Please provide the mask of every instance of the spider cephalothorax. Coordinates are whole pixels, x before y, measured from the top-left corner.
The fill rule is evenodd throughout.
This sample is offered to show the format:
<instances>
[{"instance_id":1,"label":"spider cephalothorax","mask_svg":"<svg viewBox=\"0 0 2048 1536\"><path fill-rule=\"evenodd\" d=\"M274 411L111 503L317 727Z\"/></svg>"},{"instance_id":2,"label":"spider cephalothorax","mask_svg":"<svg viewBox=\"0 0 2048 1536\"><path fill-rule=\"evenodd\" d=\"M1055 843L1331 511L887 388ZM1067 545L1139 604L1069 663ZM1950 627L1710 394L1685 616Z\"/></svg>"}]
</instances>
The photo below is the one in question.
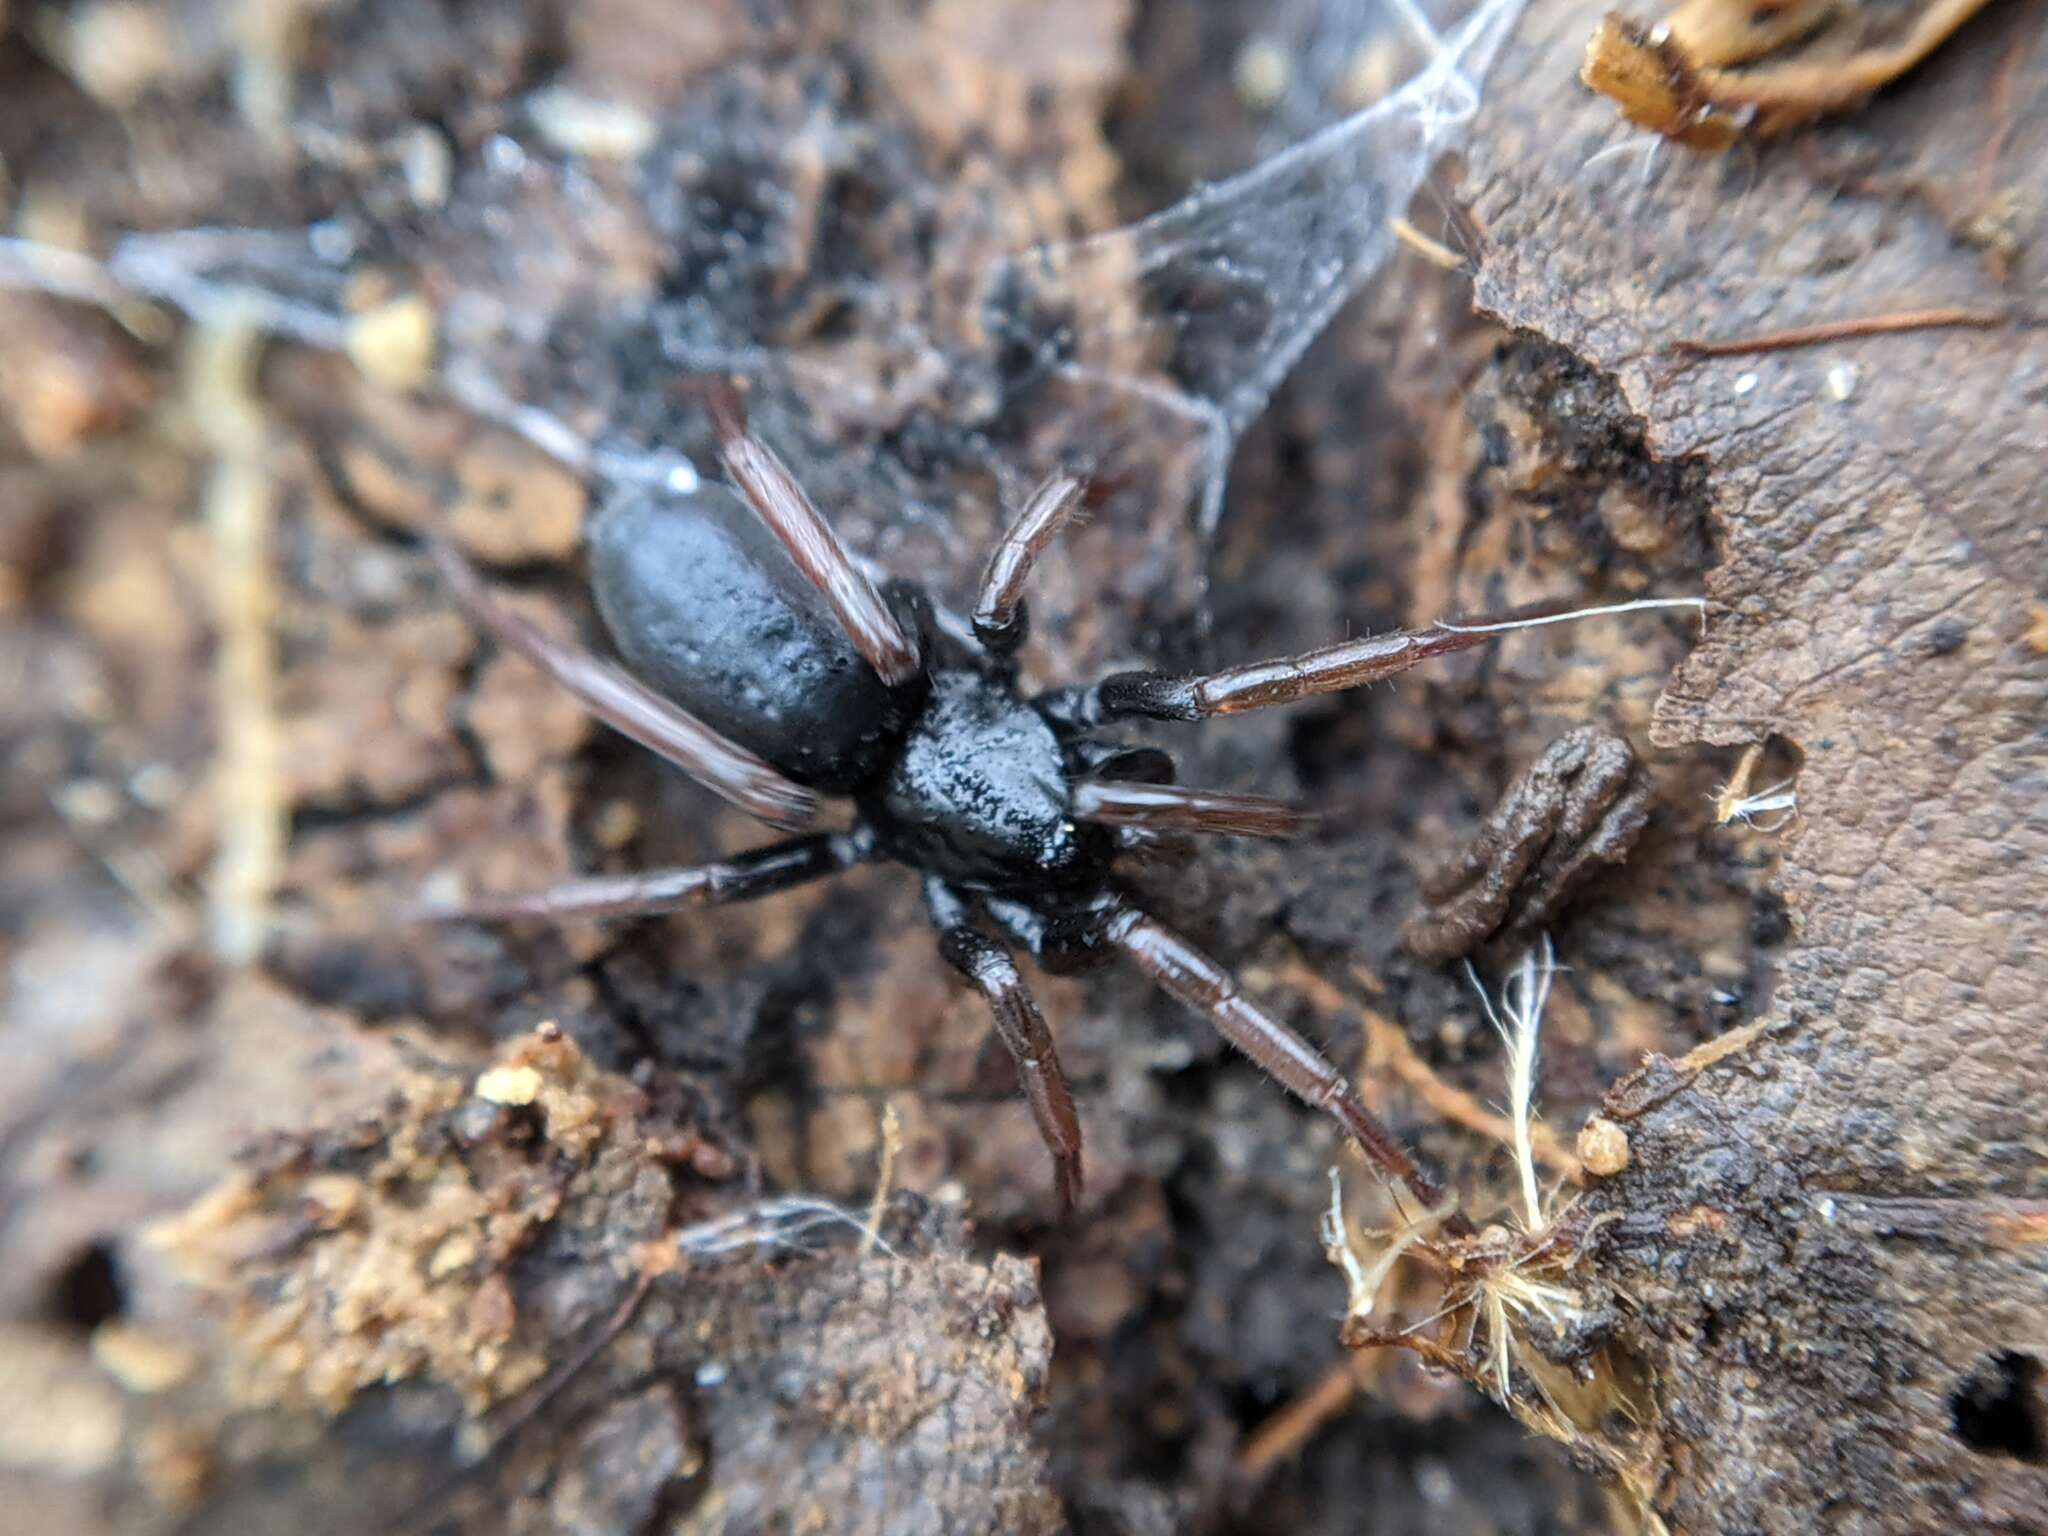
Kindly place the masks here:
<instances>
[{"instance_id":1,"label":"spider cephalothorax","mask_svg":"<svg viewBox=\"0 0 2048 1536\"><path fill-rule=\"evenodd\" d=\"M1076 969L1119 953L1213 1024L1283 1086L1341 1121L1376 1165L1433 1208L1442 1194L1319 1051L1246 997L1221 967L1134 905L1113 877L1115 855L1167 831L1285 837L1301 822L1282 801L1176 787L1167 753L1105 742L1090 733L1120 717L1191 721L1363 685L1493 637L1487 625L1402 630L1194 678L1141 671L1027 698L1011 662L1027 631L1021 594L1036 556L1069 518L1084 492L1080 480L1055 474L1034 493L987 563L969 637L944 629L915 585L870 583L775 454L747 431L737 394L722 386L708 391L731 489L710 484L686 495L635 491L597 513L589 537L594 595L630 672L545 635L502 607L449 545L434 546L443 573L481 625L573 692L592 712L766 823L794 832L811 822L819 792L848 795L855 811L849 831L799 836L708 865L574 881L535 893L483 898L435 915L479 918L628 916L757 897L871 861L893 861L919 872L942 956L984 994L1054 1162L1062 1201L1071 1206L1081 1186L1080 1127L1049 1032L1007 949L982 926L988 923L1053 969Z\"/></svg>"}]
</instances>

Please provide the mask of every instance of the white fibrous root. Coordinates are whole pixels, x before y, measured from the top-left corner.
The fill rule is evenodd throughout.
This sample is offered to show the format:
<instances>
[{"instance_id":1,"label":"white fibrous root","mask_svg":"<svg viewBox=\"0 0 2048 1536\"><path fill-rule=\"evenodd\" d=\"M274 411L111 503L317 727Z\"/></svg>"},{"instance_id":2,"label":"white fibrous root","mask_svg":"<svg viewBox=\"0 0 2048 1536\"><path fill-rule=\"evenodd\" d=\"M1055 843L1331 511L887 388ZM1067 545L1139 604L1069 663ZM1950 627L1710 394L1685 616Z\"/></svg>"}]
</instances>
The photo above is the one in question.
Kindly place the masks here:
<instances>
[{"instance_id":1,"label":"white fibrous root","mask_svg":"<svg viewBox=\"0 0 2048 1536\"><path fill-rule=\"evenodd\" d=\"M1587 1300L1569 1278L1590 1237L1607 1218L1584 1219L1572 1201L1544 1191L1536 1169L1536 1091L1541 1029L1559 966L1547 934L1531 945L1495 993L1489 993L1470 966L1466 969L1488 1018L1503 1039L1507 1080L1507 1110L1517 1177L1512 1219L1478 1230L1453 1222L1455 1200L1387 1232L1360 1232L1348 1219L1339 1176L1331 1169L1330 1200L1319 1225L1323 1247L1346 1281L1346 1339L1356 1345L1396 1345L1455 1372L1497 1399L1520 1418L1569 1443L1579 1443L1571 1426L1586 1422L1571 1402L1584 1384L1528 1341L1569 1339L1587 1324ZM1413 1321L1375 1324L1371 1320L1403 1259L1425 1270L1437 1288L1438 1306ZM1428 1331L1446 1318L1442 1333Z\"/></svg>"},{"instance_id":2,"label":"white fibrous root","mask_svg":"<svg viewBox=\"0 0 2048 1536\"><path fill-rule=\"evenodd\" d=\"M1566 1335L1580 1309L1578 1294L1562 1285L1536 1279L1522 1265L1508 1264L1490 1273L1480 1285L1492 1347L1492 1362L1499 1399L1506 1405L1512 1398L1513 1341L1517 1332L1526 1332L1537 1322L1550 1328L1558 1338Z\"/></svg>"},{"instance_id":3,"label":"white fibrous root","mask_svg":"<svg viewBox=\"0 0 2048 1536\"><path fill-rule=\"evenodd\" d=\"M1711 797L1715 807L1716 824L1724 826L1738 824L1769 832L1781 830L1797 817L1797 798L1793 780L1788 778L1752 793L1750 786L1764 750L1762 743L1754 743L1745 750L1728 782L1716 789ZM1775 820L1766 823L1756 820L1760 816L1776 816Z\"/></svg>"},{"instance_id":4,"label":"white fibrous root","mask_svg":"<svg viewBox=\"0 0 2048 1536\"><path fill-rule=\"evenodd\" d=\"M1432 1235L1457 1208L1453 1199L1410 1222L1398 1233L1360 1233L1352 1226L1345 1210L1341 1176L1334 1166L1329 1169L1330 1202L1320 1222L1320 1236L1328 1259L1345 1274L1347 1286L1347 1318L1364 1318L1373 1311L1384 1282L1402 1256L1416 1244ZM1387 1239L1369 1264L1361 1255L1361 1239L1371 1236Z\"/></svg>"},{"instance_id":5,"label":"white fibrous root","mask_svg":"<svg viewBox=\"0 0 2048 1536\"><path fill-rule=\"evenodd\" d=\"M1768 832L1780 830L1796 817L1797 798L1792 789L1793 780L1785 780L1754 795L1729 802L1720 816L1721 824L1740 823ZM1757 816L1779 813L1779 819L1767 825L1754 820Z\"/></svg>"},{"instance_id":6,"label":"white fibrous root","mask_svg":"<svg viewBox=\"0 0 2048 1536\"><path fill-rule=\"evenodd\" d=\"M1513 1143L1523 1202L1523 1228L1530 1233L1541 1231L1545 1224L1535 1166L1532 1133L1539 1035L1556 968L1554 950L1547 934L1528 952L1502 989L1497 1010L1468 961L1465 969L1490 1023L1500 1035L1505 1046Z\"/></svg>"},{"instance_id":7,"label":"white fibrous root","mask_svg":"<svg viewBox=\"0 0 2048 1536\"><path fill-rule=\"evenodd\" d=\"M1476 1299L1485 1317L1491 1348L1492 1383L1502 1403L1512 1405L1512 1363L1515 1336L1539 1325L1561 1337L1569 1332L1582 1306L1575 1290L1537 1275L1557 1268L1561 1257L1553 1230L1558 1212L1547 1205L1538 1182L1533 1151L1537 1067L1541 1028L1558 967L1552 942L1546 933L1525 954L1499 990L1498 1001L1489 996L1469 962L1466 971L1487 1017L1504 1042L1509 1106L1521 1206L1518 1217L1527 1242L1506 1262L1487 1268L1478 1281Z\"/></svg>"}]
</instances>

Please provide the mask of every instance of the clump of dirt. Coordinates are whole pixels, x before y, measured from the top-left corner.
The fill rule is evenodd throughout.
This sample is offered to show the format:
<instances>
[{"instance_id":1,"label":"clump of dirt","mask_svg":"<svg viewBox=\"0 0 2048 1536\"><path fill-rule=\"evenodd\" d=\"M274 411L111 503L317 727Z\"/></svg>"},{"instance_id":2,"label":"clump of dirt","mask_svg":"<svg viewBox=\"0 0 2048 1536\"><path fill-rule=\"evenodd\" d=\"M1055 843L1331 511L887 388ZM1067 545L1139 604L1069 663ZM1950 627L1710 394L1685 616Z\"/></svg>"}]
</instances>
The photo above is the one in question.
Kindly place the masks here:
<instances>
[{"instance_id":1,"label":"clump of dirt","mask_svg":"<svg viewBox=\"0 0 2048 1536\"><path fill-rule=\"evenodd\" d=\"M313 1408L334 1422L319 1458L383 1457L379 1484L309 1517L311 1529L344 1531L391 1519L502 1519L514 1531L637 1529L660 1507L710 1522L739 1517L852 1530L871 1528L844 1514L899 1486L916 1486L922 1507L1025 1532L1060 1528L1031 1424L1044 1399L1051 1342L1031 1265L1004 1256L985 1266L961 1256L959 1216L912 1199L877 1208L888 1235L818 1200L738 1200L735 1159L697 1127L685 1085L656 1072L625 1079L599 1069L556 1027L543 1027L499 1050L479 1071L417 1055L397 1072L381 1107L333 1125L262 1138L239 1173L151 1234L185 1280L227 1313L228 1350L217 1354L230 1405L194 1422L219 1529L262 1528L264 1498L241 1474L276 1446L247 1427L258 1410ZM454 1474L441 1463L441 1435L453 1427L478 1458Z\"/></svg>"},{"instance_id":2,"label":"clump of dirt","mask_svg":"<svg viewBox=\"0 0 2048 1536\"><path fill-rule=\"evenodd\" d=\"M256 1401L306 1401L336 1413L367 1388L423 1377L455 1387L474 1416L542 1377L560 1340L561 1322L522 1317L520 1264L538 1243L607 1263L619 1287L633 1279L636 1248L670 1231L689 1204L706 1205L706 1180L729 1179L737 1169L732 1157L679 1116L677 1098L599 1070L552 1024L511 1045L475 1077L422 1065L399 1075L383 1112L352 1123L268 1138L259 1161L154 1234L188 1279L238 1298L231 1325L250 1368L246 1389Z\"/></svg>"},{"instance_id":3,"label":"clump of dirt","mask_svg":"<svg viewBox=\"0 0 2048 1536\"><path fill-rule=\"evenodd\" d=\"M1651 795L1626 740L1584 726L1553 744L1513 785L1464 851L1426 879L1423 889L1429 903L1403 927L1403 940L1416 955L1438 961L1465 956L1496 934L1526 940L1560 913L1573 887L1602 865L1622 862L1649 818Z\"/></svg>"}]
</instances>

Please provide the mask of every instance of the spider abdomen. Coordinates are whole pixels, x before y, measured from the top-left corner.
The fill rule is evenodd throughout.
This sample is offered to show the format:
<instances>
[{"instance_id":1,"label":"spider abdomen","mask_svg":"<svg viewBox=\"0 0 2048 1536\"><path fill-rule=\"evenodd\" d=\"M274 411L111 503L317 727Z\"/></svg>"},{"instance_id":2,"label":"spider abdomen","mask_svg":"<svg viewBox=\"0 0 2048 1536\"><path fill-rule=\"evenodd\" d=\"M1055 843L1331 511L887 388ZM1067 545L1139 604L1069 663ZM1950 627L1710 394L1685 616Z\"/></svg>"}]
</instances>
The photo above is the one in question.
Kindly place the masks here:
<instances>
[{"instance_id":1,"label":"spider abdomen","mask_svg":"<svg viewBox=\"0 0 2048 1536\"><path fill-rule=\"evenodd\" d=\"M610 502L594 517L588 536L593 593L623 660L641 679L728 738L750 749L800 783L831 791L847 791L875 775L901 735L906 709L857 652L825 602L751 510L730 489L708 483L684 497L637 489Z\"/></svg>"}]
</instances>

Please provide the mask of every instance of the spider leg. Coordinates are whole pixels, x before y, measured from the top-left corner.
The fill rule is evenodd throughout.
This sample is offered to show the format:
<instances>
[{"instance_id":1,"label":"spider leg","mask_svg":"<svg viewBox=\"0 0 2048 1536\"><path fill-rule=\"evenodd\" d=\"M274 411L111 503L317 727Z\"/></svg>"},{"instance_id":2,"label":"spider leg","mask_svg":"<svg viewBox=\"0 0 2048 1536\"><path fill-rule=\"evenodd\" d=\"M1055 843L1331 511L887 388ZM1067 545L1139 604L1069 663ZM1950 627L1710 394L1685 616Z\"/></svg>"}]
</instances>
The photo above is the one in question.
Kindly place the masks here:
<instances>
[{"instance_id":1,"label":"spider leg","mask_svg":"<svg viewBox=\"0 0 2048 1536\"><path fill-rule=\"evenodd\" d=\"M1296 835L1309 818L1307 813L1285 801L1259 796L1208 791L1181 786L1106 779L1089 779L1074 785L1070 813L1079 820L1144 831L1201 833L1283 839Z\"/></svg>"},{"instance_id":2,"label":"spider leg","mask_svg":"<svg viewBox=\"0 0 2048 1536\"><path fill-rule=\"evenodd\" d=\"M1083 1178L1081 1126L1050 1032L1010 953L971 924L966 904L936 879L925 881L925 898L939 932L938 946L943 959L984 994L999 1038L1009 1051L1041 1137L1053 1161L1057 1189L1063 1212L1072 1213L1081 1195Z\"/></svg>"},{"instance_id":3,"label":"spider leg","mask_svg":"<svg viewBox=\"0 0 2048 1536\"><path fill-rule=\"evenodd\" d=\"M1056 691L1044 701L1056 716L1083 724L1134 716L1166 720L1192 721L1294 702L1308 697L1355 688L1388 679L1433 658L1483 645L1502 631L1560 619L1566 612L1552 602L1459 624L1439 624L1354 639L1296 655L1250 663L1201 676L1182 676L1156 671L1120 672L1088 688Z\"/></svg>"},{"instance_id":4,"label":"spider leg","mask_svg":"<svg viewBox=\"0 0 2048 1536\"><path fill-rule=\"evenodd\" d=\"M743 401L730 382L720 378L702 384L726 472L756 513L782 544L805 577L819 589L856 648L886 684L893 686L909 681L919 670L920 656L916 641L905 633L869 578L862 571L788 468L766 443L748 431Z\"/></svg>"},{"instance_id":5,"label":"spider leg","mask_svg":"<svg viewBox=\"0 0 2048 1536\"><path fill-rule=\"evenodd\" d=\"M1070 773L1078 777L1102 777L1145 784L1173 784L1176 778L1176 768L1171 755L1155 747L1133 747L1123 743L1084 739L1068 744Z\"/></svg>"},{"instance_id":6,"label":"spider leg","mask_svg":"<svg viewBox=\"0 0 2048 1536\"><path fill-rule=\"evenodd\" d=\"M792 830L808 825L816 813L815 793L783 775L764 760L716 732L615 665L577 645L555 639L506 607L489 589L468 561L444 540L429 539L429 548L444 578L473 620L507 649L517 653L549 675L601 721L657 753L726 800L771 825Z\"/></svg>"},{"instance_id":7,"label":"spider leg","mask_svg":"<svg viewBox=\"0 0 2048 1536\"><path fill-rule=\"evenodd\" d=\"M452 903L418 902L404 916L416 920L495 920L525 918L580 920L646 916L683 909L748 901L833 875L873 857L871 841L853 833L834 833L792 839L702 865L575 879L529 892L491 893Z\"/></svg>"},{"instance_id":8,"label":"spider leg","mask_svg":"<svg viewBox=\"0 0 2048 1536\"><path fill-rule=\"evenodd\" d=\"M1165 992L1203 1015L1262 1070L1310 1106L1330 1114L1355 1138L1374 1165L1401 1182L1425 1208L1435 1209L1445 1197L1442 1188L1420 1168L1404 1145L1362 1102L1345 1076L1298 1034L1246 998L1227 971L1179 935L1143 913L1127 908L1111 918L1107 937Z\"/></svg>"},{"instance_id":9,"label":"spider leg","mask_svg":"<svg viewBox=\"0 0 2048 1536\"><path fill-rule=\"evenodd\" d=\"M993 550L982 575L972 620L977 636L993 655L1010 656L1022 645L1028 630L1028 616L1023 603L1023 590L1040 553L1071 519L1085 488L1083 481L1057 470L1038 485Z\"/></svg>"}]
</instances>

